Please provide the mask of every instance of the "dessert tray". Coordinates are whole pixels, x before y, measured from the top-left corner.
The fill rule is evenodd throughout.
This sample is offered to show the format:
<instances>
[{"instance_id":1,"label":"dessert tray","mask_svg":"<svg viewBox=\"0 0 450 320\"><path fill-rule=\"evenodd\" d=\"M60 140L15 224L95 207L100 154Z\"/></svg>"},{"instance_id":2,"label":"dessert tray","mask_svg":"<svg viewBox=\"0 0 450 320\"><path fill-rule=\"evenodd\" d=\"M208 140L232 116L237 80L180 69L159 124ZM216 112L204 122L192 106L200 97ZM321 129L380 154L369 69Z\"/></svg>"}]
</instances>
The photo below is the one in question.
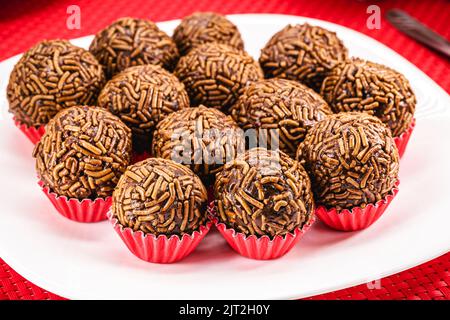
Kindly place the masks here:
<instances>
[{"instance_id":1,"label":"dessert tray","mask_svg":"<svg viewBox=\"0 0 450 320\"><path fill-rule=\"evenodd\" d=\"M407 269L445 253L450 250L450 200L450 135L450 99L447 93L417 68L392 50L365 35L338 25L319 20L293 16L258 14L228 16L241 31L247 51L257 59L259 51L273 34L287 25L307 22L336 32L348 48L350 55L359 56L395 68L408 78L417 97L416 126L405 154L401 160L400 178L401 182L400 191L384 215L370 228L356 232L341 232L333 230L318 221L288 255L276 260L262 261L248 259L235 253L214 227L196 250L187 258L175 264L151 264L134 257L112 230L109 221L89 224L77 223L64 218L57 213L38 186L31 152L33 147L26 137L15 127L10 115L5 93L10 73L19 56L13 57L0 63L0 178L0 200L2 207L0 214L0 257L25 278L45 289L67 298L78 299L289 299L305 297L372 281ZM179 22L174 20L157 24L170 35ZM71 41L76 45L87 48L92 38L88 36Z\"/></svg>"}]
</instances>

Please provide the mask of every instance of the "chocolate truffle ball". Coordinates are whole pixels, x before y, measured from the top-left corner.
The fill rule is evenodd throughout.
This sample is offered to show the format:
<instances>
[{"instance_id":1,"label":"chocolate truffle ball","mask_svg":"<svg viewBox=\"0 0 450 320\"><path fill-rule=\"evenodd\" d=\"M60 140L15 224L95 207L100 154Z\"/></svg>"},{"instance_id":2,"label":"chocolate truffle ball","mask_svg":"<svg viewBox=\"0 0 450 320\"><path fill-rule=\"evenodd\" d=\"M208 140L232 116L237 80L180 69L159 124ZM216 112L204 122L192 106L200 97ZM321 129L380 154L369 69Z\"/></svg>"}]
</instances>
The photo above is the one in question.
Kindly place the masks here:
<instances>
[{"instance_id":1,"label":"chocolate truffle ball","mask_svg":"<svg viewBox=\"0 0 450 320\"><path fill-rule=\"evenodd\" d=\"M224 114L217 109L200 106L199 107L183 109L170 114L165 119L158 123L154 136L152 145L153 153L156 157L171 159L179 163L187 165L197 174L206 179L211 177L214 173L220 170L224 163L235 158L237 153L241 153L245 150L243 135L241 131L231 117Z\"/></svg>"},{"instance_id":2,"label":"chocolate truffle ball","mask_svg":"<svg viewBox=\"0 0 450 320\"><path fill-rule=\"evenodd\" d=\"M322 86L321 93L334 111L334 112L353 111L361 111L376 116L391 129L393 137L397 137L408 129L413 119L416 103L416 99L408 81L403 75L383 65L355 58L347 61L336 66L325 79Z\"/></svg>"},{"instance_id":3,"label":"chocolate truffle ball","mask_svg":"<svg viewBox=\"0 0 450 320\"><path fill-rule=\"evenodd\" d=\"M134 141L150 145L150 138L153 130L158 122L172 112L189 107L189 98L182 83L173 75L161 67L154 65L143 65L128 68L114 77L108 82L99 95L98 104L111 112L121 118L122 121L132 129Z\"/></svg>"},{"instance_id":4,"label":"chocolate truffle ball","mask_svg":"<svg viewBox=\"0 0 450 320\"><path fill-rule=\"evenodd\" d=\"M99 197L104 198L111 195L116 184L130 162L131 154L131 130L118 118L103 108L86 106L75 106L59 112L47 125L45 133L34 149L33 155L36 159L36 167L38 175L46 187L60 196L82 199L88 198L93 199Z\"/></svg>"},{"instance_id":5,"label":"chocolate truffle ball","mask_svg":"<svg viewBox=\"0 0 450 320\"><path fill-rule=\"evenodd\" d=\"M223 15L210 12L198 12L184 18L174 31L173 38L182 56L187 53L194 47L206 43L211 43L211 42L227 44L235 48L242 50L244 46L240 33L237 27Z\"/></svg>"},{"instance_id":6,"label":"chocolate truffle ball","mask_svg":"<svg viewBox=\"0 0 450 320\"><path fill-rule=\"evenodd\" d=\"M175 70L175 75L184 83L192 104L195 105L203 104L206 106L220 108L225 111L235 103L245 87L255 81L263 78L263 73L257 62L254 61L251 56L244 52L224 44L208 43L197 47L193 49L185 56L181 58Z\"/></svg>"},{"instance_id":7,"label":"chocolate truffle ball","mask_svg":"<svg viewBox=\"0 0 450 320\"><path fill-rule=\"evenodd\" d=\"M7 90L7 96L9 103L9 111L14 114L15 118L23 124L36 127L47 124L50 119L60 110L76 105L84 104L91 105L95 104L100 90L104 84L105 79L101 66L92 54L86 50L75 46L65 40L51 40L40 42L26 52L17 63L11 73Z\"/></svg>"},{"instance_id":8,"label":"chocolate truffle ball","mask_svg":"<svg viewBox=\"0 0 450 320\"><path fill-rule=\"evenodd\" d=\"M305 167L311 178L316 201L329 208L333 207L339 209L350 209L358 206L363 208L368 204L374 204L385 197L393 188L398 180L399 162L398 151L389 129L377 118L364 113L356 113L352 112L335 114L318 123L309 130L304 141L300 144L297 155L298 159L305 162Z\"/></svg>"},{"instance_id":9,"label":"chocolate truffle ball","mask_svg":"<svg viewBox=\"0 0 450 320\"><path fill-rule=\"evenodd\" d=\"M89 49L103 66L107 78L109 79L117 73L131 66L150 64L159 65L168 70L173 70L179 58L179 54L176 45L170 37L162 31L151 21L142 19L126 18L121 18L97 33Z\"/></svg>"},{"instance_id":10,"label":"chocolate truffle ball","mask_svg":"<svg viewBox=\"0 0 450 320\"><path fill-rule=\"evenodd\" d=\"M189 168L166 159L154 158L149 158L145 160L130 166L122 176L113 194L112 213L122 226L154 235L176 235L191 234L202 226L206 224L206 208L207 192L201 181Z\"/></svg>"},{"instance_id":11,"label":"chocolate truffle ball","mask_svg":"<svg viewBox=\"0 0 450 320\"><path fill-rule=\"evenodd\" d=\"M270 130L276 130L277 143L282 151L294 157L299 143L303 140L308 129L316 123L326 118L332 111L322 97L311 89L295 81L275 78L273 79L261 80L250 85L245 90L231 110L231 115L238 125L244 129L257 129L257 136L263 139L258 143L265 143L268 148L274 149L272 144Z\"/></svg>"},{"instance_id":12,"label":"chocolate truffle ball","mask_svg":"<svg viewBox=\"0 0 450 320\"><path fill-rule=\"evenodd\" d=\"M275 77L285 78L299 81L303 83L317 91L320 91L321 84L328 71L329 71L337 64L347 58L347 50L335 33L319 27L306 24L300 25L289 25L284 28L273 36L262 50L259 61L264 71L266 77L270 78Z\"/></svg>"},{"instance_id":13,"label":"chocolate truffle ball","mask_svg":"<svg viewBox=\"0 0 450 320\"><path fill-rule=\"evenodd\" d=\"M283 153L260 148L253 148L241 155L233 161L227 163L222 171L217 174L214 190L216 201L217 219L228 227L246 235L267 236L272 238L278 235L282 237L309 222L313 214L314 209L313 196L309 178L305 170L300 163Z\"/></svg>"}]
</instances>

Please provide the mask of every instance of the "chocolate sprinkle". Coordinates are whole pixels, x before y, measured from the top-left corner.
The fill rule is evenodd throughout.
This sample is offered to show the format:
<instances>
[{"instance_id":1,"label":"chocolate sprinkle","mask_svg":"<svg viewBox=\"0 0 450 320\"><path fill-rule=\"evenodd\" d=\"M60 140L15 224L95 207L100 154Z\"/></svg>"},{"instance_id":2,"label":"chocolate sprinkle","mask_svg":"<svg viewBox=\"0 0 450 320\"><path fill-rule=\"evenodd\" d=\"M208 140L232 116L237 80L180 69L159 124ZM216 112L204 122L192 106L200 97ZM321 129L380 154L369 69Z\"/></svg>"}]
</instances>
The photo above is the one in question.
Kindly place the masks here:
<instances>
[{"instance_id":1,"label":"chocolate sprinkle","mask_svg":"<svg viewBox=\"0 0 450 320\"><path fill-rule=\"evenodd\" d=\"M398 151L389 129L379 119L364 113L351 112L335 114L316 124L307 134L304 141L300 144L296 158L302 161L311 178L316 201L327 207L334 207L338 209L349 209L359 206L363 208L370 204L374 204L385 197L393 188L398 180L399 162Z\"/></svg>"},{"instance_id":2,"label":"chocolate sprinkle","mask_svg":"<svg viewBox=\"0 0 450 320\"><path fill-rule=\"evenodd\" d=\"M413 119L416 103L416 99L408 81L403 75L383 65L355 58L343 63L337 65L325 79L322 85L321 93L330 105L334 112L355 111L361 111L373 115L377 117L390 128L394 137L399 136L408 129Z\"/></svg>"},{"instance_id":3,"label":"chocolate sprinkle","mask_svg":"<svg viewBox=\"0 0 450 320\"><path fill-rule=\"evenodd\" d=\"M313 197L309 178L305 170L299 162L292 159L282 152L276 152L261 148L254 148L242 154L233 161L226 164L223 170L217 174L214 189L217 219L228 227L246 235L252 235L261 236L266 235L272 238L278 235L283 236L302 226L310 220L314 211Z\"/></svg>"},{"instance_id":4,"label":"chocolate sprinkle","mask_svg":"<svg viewBox=\"0 0 450 320\"><path fill-rule=\"evenodd\" d=\"M117 73L131 66L150 64L159 65L170 71L175 67L179 57L178 49L172 39L152 22L144 19L121 18L97 33L89 49L103 66L107 78L109 79Z\"/></svg>"},{"instance_id":5,"label":"chocolate sprinkle","mask_svg":"<svg viewBox=\"0 0 450 320\"><path fill-rule=\"evenodd\" d=\"M29 126L36 126L45 125L58 111L76 105L90 105L96 103L97 96L105 80L101 66L91 53L84 49L75 46L65 40L52 40L40 42L26 52L15 66L11 73L7 90L7 96L9 103L9 110L16 118L20 122Z\"/></svg>"},{"instance_id":6,"label":"chocolate sprinkle","mask_svg":"<svg viewBox=\"0 0 450 320\"><path fill-rule=\"evenodd\" d=\"M263 78L263 73L257 62L247 53L223 44L209 43L197 47L193 49L185 56L181 58L175 70L175 75L184 83L192 105L197 105L202 104L209 107L221 108L225 111L235 103L245 87L255 81Z\"/></svg>"},{"instance_id":7,"label":"chocolate sprinkle","mask_svg":"<svg viewBox=\"0 0 450 320\"><path fill-rule=\"evenodd\" d=\"M300 25L289 25L284 28L273 36L262 50L259 61L264 71L266 77L270 78L275 77L279 77L299 81L303 83L317 91L320 90L321 84L328 71L332 69L339 62L344 61L347 57L347 50L335 33L319 27L306 24Z\"/></svg>"},{"instance_id":8,"label":"chocolate sprinkle","mask_svg":"<svg viewBox=\"0 0 450 320\"><path fill-rule=\"evenodd\" d=\"M116 117L103 108L84 106L74 106L58 113L47 125L45 133L34 149L33 155L36 159L36 169L39 176L45 185L60 196L82 199L88 198L93 199L99 197L104 198L111 195L114 187L130 162L131 154L131 130Z\"/></svg>"},{"instance_id":9,"label":"chocolate sprinkle","mask_svg":"<svg viewBox=\"0 0 450 320\"><path fill-rule=\"evenodd\" d=\"M131 228L133 230L156 235L176 235L191 234L206 223L206 208L207 192L199 178L188 168L169 160L157 158L149 158L143 161L128 167L127 171L123 174L113 194L112 213L122 226Z\"/></svg>"},{"instance_id":10,"label":"chocolate sprinkle","mask_svg":"<svg viewBox=\"0 0 450 320\"><path fill-rule=\"evenodd\" d=\"M246 88L237 102L230 111L233 118L242 129L248 129L255 128L262 132L257 134L266 140L268 148L271 147L269 130L276 129L278 133L278 143L281 150L294 157L298 145L304 138L308 129L317 122L322 120L333 113L322 97L311 89L297 82L289 80L274 78L275 79L261 80L254 83Z\"/></svg>"},{"instance_id":11,"label":"chocolate sprinkle","mask_svg":"<svg viewBox=\"0 0 450 320\"><path fill-rule=\"evenodd\" d=\"M223 15L210 12L197 12L184 18L174 31L173 38L178 47L181 55L187 54L192 48L205 43L209 43L213 42L226 44L238 49L242 50L244 46L240 33L237 27Z\"/></svg>"},{"instance_id":12,"label":"chocolate sprinkle","mask_svg":"<svg viewBox=\"0 0 450 320\"><path fill-rule=\"evenodd\" d=\"M169 115L157 125L152 144L153 154L158 157L175 160L174 154L178 154L182 150L190 151L190 155L180 154L185 157L190 156L185 163L197 174L204 178L211 178L215 173L219 171L226 162L235 158L237 154L244 151L244 145L243 134L232 118L213 108L208 108L204 106L183 109ZM188 145L183 145L180 141L184 141Z\"/></svg>"},{"instance_id":13,"label":"chocolate sprinkle","mask_svg":"<svg viewBox=\"0 0 450 320\"><path fill-rule=\"evenodd\" d=\"M189 98L182 83L173 75L159 66L151 65L142 65L128 68L114 77L106 85L101 92L98 100L99 106L106 108L114 114L121 118L122 121L132 129L135 142L138 140L145 140L149 145L151 134L158 122L169 114L180 109L189 107Z\"/></svg>"}]
</instances>

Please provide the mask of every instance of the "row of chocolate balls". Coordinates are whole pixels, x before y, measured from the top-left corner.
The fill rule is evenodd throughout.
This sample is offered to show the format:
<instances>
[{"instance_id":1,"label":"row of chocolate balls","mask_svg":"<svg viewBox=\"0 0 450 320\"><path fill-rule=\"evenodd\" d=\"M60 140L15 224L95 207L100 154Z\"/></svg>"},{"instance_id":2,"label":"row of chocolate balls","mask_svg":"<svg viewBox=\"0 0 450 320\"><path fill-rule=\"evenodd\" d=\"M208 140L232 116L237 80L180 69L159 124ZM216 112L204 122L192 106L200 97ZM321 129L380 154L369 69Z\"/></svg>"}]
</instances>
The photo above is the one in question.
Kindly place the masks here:
<instances>
[{"instance_id":1,"label":"row of chocolate balls","mask_svg":"<svg viewBox=\"0 0 450 320\"><path fill-rule=\"evenodd\" d=\"M205 148L229 143L226 147L235 150L234 157L222 166L223 157L211 165L216 171L214 189L216 201L217 217L228 226L247 235L253 234L275 236L290 233L310 220L314 210L314 198L316 203L340 210L374 205L391 193L398 181L399 157L391 132L380 120L364 113L343 113L332 115L312 126L297 151L297 161L280 151L271 151L260 148L241 153L235 149L241 143L237 135L225 141L222 136L214 138L192 135L192 128L215 128L237 130L232 120L216 109L200 106L176 111L157 125L157 132L166 121L188 133L187 140L194 154L205 154ZM192 170L171 160L172 153L160 150L173 150L179 146L168 136L163 135L154 140L160 147L154 147L156 157L131 166L131 130L118 118L101 107L75 106L58 113L46 127L46 132L36 146L33 154L36 159L36 168L42 183L58 196L93 200L107 197L114 193L113 202L113 212L125 226L155 234L185 234L196 229L205 222L206 191L203 182L211 182L204 170L204 163L190 164ZM201 180L193 171L200 174Z\"/></svg>"},{"instance_id":2,"label":"row of chocolate balls","mask_svg":"<svg viewBox=\"0 0 450 320\"><path fill-rule=\"evenodd\" d=\"M298 142L303 139L308 128L331 113L323 110L327 110L326 104L317 94L303 86L289 81L277 79L257 82L245 93L238 88L241 80L247 85L251 72L245 68L255 69L253 60L241 52L237 52L226 46L214 45L210 48L220 48L205 58L200 49L193 50L188 55L186 68L193 67L192 74L188 72L185 78L193 82L188 86L198 91L197 95L190 94L194 100L197 96L225 109L234 92L242 93L242 105L232 109L236 120L246 124L252 120L251 112L246 110L259 104L253 117L257 119L252 126L262 124L261 128L265 129L280 125L282 148L292 154L297 148ZM364 128L376 120L367 120L364 115L353 116L365 119L361 121L363 129L356 125L350 125L353 130L343 125L335 124L323 128L322 132L328 132L326 128L347 128L344 135L340 136L333 132L331 136L322 137L318 134L312 141L323 147L332 149L325 152L313 148L310 157L317 163L319 180L324 183L323 191L316 191L318 197L328 192L331 206L344 207L373 203L382 198L390 189L395 181L398 168L393 144L389 142L389 134L377 123L375 131L369 126L365 134ZM44 176L49 177L47 184L53 190L61 185L60 193L68 192L77 197L104 196L111 193L119 177L113 172L119 168L123 171L127 162L120 157L128 152L118 152L128 145L120 138L125 135L126 129L115 130L104 125L105 121L101 122L89 116L92 121L86 121L82 124L75 125L70 121L54 131L55 135L50 134L40 144L45 151L41 161L42 173L41 178L45 180ZM173 76L170 80L170 75L160 68L147 66L125 70L116 86L110 86L120 92L111 94L106 100L119 107L123 102L136 107L131 116L120 117L129 125L143 130L155 124L133 126L134 123L154 118L158 120L159 110L173 111L177 109L161 93L168 92L179 94L181 85ZM268 215L260 215L264 209L255 215L255 219L262 219L266 222L258 226L260 230L276 230L278 235L286 229L276 227L277 223L267 224L270 219L270 214L282 212L274 215L279 225L295 226L286 217L286 212L311 212L311 207L304 204L309 202L302 198L302 204L293 202L288 192L275 193L274 197L284 193L288 201L279 198L275 200L259 201L259 197L266 192L274 193L268 190L284 190L277 177L267 180L269 185L262 184L261 188L245 192L251 196L246 200L244 192L239 196L235 189L223 202L228 203L233 198L236 205L235 209L218 211L232 221L250 221L242 215L249 203L258 208L263 203ZM73 97L80 94L77 87L81 82L74 81L74 86L67 86L68 75L64 81L56 81L58 75L62 77L72 70L68 62L48 77L55 89L70 92ZM161 124L161 134L170 140L177 125L185 119L198 119L197 115L189 118L188 113L176 112L171 116L163 116L167 121ZM228 128L232 126L223 114L216 117L217 111L207 110L206 123L228 124ZM156 79L165 78L167 80L149 86L141 92L141 84ZM372 77L360 78L365 73L356 71L356 73L349 72L355 79L359 79L362 85ZM379 78L373 81L379 90L393 87L379 85ZM74 178L79 170L85 170L85 178ZM134 82L130 80L136 72L144 76ZM185 129L190 132L198 121L186 125ZM32 90L42 89L36 80L31 86ZM237 70L233 56L243 61ZM369 138L374 131L382 134L375 135L373 144ZM303 224L306 220L297 215L295 220ZM380 103L380 101L365 101L372 108L376 108L371 102ZM155 111L145 110L142 106L153 106ZM392 99L400 107L404 100ZM46 161L50 164L51 170L42 166ZM48 110L48 105L41 103L42 110ZM237 79L233 71L242 70ZM92 124L96 122L104 124L102 128ZM154 138L154 145L164 139ZM79 77L85 77L88 73L80 72ZM331 168L329 173L323 172L323 168ZM296 189L302 189L303 185L300 181ZM198 78L198 67L203 69ZM198 172L204 167L192 168ZM282 178L287 181L296 181L291 178ZM303 206L308 209L304 211L298 211ZM202 113L200 106L195 112ZM79 128L88 129L88 134ZM354 80L356 89L359 81ZM142 73L135 71L149 69ZM162 143L161 150L167 150ZM89 190L96 190L92 196ZM54 153L48 151L55 147ZM45 160L46 153L51 155ZM348 100L344 103L356 103ZM222 62L217 64L211 63L215 61ZM166 89L159 91L166 84ZM269 101L272 96L276 101ZM85 113L94 112L86 109ZM68 144L62 143L67 138ZM345 120L351 123L356 120ZM55 183L49 181L56 178ZM352 155L357 157L351 160ZM165 75L155 76L159 73ZM135 129L136 134L141 133ZM183 99L187 102L186 95ZM149 77L148 72L153 73ZM69 99L65 101L75 102ZM376 168L370 171L370 167ZM247 109L242 106L248 105ZM253 230L257 230L253 225Z\"/></svg>"},{"instance_id":3,"label":"row of chocolate balls","mask_svg":"<svg viewBox=\"0 0 450 320\"><path fill-rule=\"evenodd\" d=\"M95 58L99 61L108 78L130 66L151 63L173 70L185 87L192 105L202 104L229 112L248 85L263 78L263 74L259 66L249 55L242 51L243 43L237 28L223 16L203 13L184 18L174 33L175 43L152 23L145 20L125 18L117 21L97 34L89 49L95 56L64 41L43 42L28 51L15 67L11 75L8 90L10 110L19 122L31 126L44 125L60 109L74 105L96 105L97 96L104 83L102 71ZM306 25L288 26L273 36L261 53L260 62L266 76L284 78L300 81L321 92L333 111L364 111L377 116L392 129L394 136L398 136L407 130L412 121L415 107L415 98L406 79L400 74L384 66L357 59L347 60L347 50L333 32ZM132 127L136 136L149 135L157 122L166 114L189 105L186 94L175 78L158 71L145 70L119 74L112 81L99 99L100 104L107 107ZM241 126L258 126L265 114L258 116L254 108L247 106L252 99L242 102L240 107L235 108L235 119L241 120ZM273 90L283 90L279 84L275 87L263 85L256 89L267 98ZM177 51L177 45L183 54L188 53L177 63L178 55L170 59L171 63L166 63L165 57ZM303 121L299 115L282 110L276 115L293 118L294 122ZM296 137L296 129L285 128L285 135ZM284 139L287 144L285 151L293 152L295 145ZM155 85L163 89L156 93Z\"/></svg>"}]
</instances>

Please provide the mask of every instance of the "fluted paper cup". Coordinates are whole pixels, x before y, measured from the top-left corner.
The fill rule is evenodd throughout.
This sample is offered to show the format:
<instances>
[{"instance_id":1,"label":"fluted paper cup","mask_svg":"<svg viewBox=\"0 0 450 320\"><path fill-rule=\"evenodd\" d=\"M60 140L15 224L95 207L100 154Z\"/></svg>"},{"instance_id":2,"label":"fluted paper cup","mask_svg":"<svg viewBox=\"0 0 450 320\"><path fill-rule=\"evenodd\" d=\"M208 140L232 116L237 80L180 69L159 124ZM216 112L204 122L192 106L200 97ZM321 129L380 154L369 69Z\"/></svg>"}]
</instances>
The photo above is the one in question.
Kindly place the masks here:
<instances>
[{"instance_id":1,"label":"fluted paper cup","mask_svg":"<svg viewBox=\"0 0 450 320\"><path fill-rule=\"evenodd\" d=\"M19 128L26 137L34 144L36 144L44 134L45 132L45 127L46 126L42 125L38 127L29 126L20 122L16 119L14 117L14 122L17 128Z\"/></svg>"},{"instance_id":2,"label":"fluted paper cup","mask_svg":"<svg viewBox=\"0 0 450 320\"><path fill-rule=\"evenodd\" d=\"M408 129L398 137L394 137L394 140L398 150L400 158L404 155L406 148L411 136L416 124L416 120L414 118Z\"/></svg>"},{"instance_id":3,"label":"fluted paper cup","mask_svg":"<svg viewBox=\"0 0 450 320\"><path fill-rule=\"evenodd\" d=\"M132 155L132 162L133 164L144 160L150 157L151 157L150 151L149 153L148 151L138 152L134 151Z\"/></svg>"},{"instance_id":4,"label":"fluted paper cup","mask_svg":"<svg viewBox=\"0 0 450 320\"><path fill-rule=\"evenodd\" d=\"M86 199L81 200L73 198L68 198L64 196L60 196L53 192L47 187L46 187L42 181L38 181L39 184L45 194L59 213L63 216L74 221L86 223L90 223L102 221L107 219L107 213L111 207L112 199L111 197L104 198L98 198L94 200Z\"/></svg>"},{"instance_id":5,"label":"fluted paper cup","mask_svg":"<svg viewBox=\"0 0 450 320\"><path fill-rule=\"evenodd\" d=\"M399 190L398 188L399 180L396 185L386 197L374 204L368 204L365 208L355 207L351 209L338 210L335 208L327 208L323 206L318 206L315 212L319 219L331 228L342 231L355 231L367 228L380 218L397 194Z\"/></svg>"},{"instance_id":6,"label":"fluted paper cup","mask_svg":"<svg viewBox=\"0 0 450 320\"><path fill-rule=\"evenodd\" d=\"M294 233L290 233L284 236L275 236L272 240L267 236L258 237L254 235L248 236L233 229L229 228L223 223L219 223L214 214L214 204L210 203L209 209L211 218L214 222L216 227L231 247L234 250L241 255L248 258L259 260L267 260L280 258L289 252L300 240L315 221L315 216L313 215L307 223L301 228L297 228Z\"/></svg>"},{"instance_id":7,"label":"fluted paper cup","mask_svg":"<svg viewBox=\"0 0 450 320\"><path fill-rule=\"evenodd\" d=\"M205 236L210 231L211 222L208 222L205 226L201 226L199 230L189 235L185 234L181 236L173 235L169 237L162 235L157 236L150 234L145 234L141 231L133 231L131 228L122 226L116 218L115 219L110 211L108 217L113 226L114 229L131 252L139 258L145 261L155 263L174 263L186 257L191 254Z\"/></svg>"}]
</instances>

